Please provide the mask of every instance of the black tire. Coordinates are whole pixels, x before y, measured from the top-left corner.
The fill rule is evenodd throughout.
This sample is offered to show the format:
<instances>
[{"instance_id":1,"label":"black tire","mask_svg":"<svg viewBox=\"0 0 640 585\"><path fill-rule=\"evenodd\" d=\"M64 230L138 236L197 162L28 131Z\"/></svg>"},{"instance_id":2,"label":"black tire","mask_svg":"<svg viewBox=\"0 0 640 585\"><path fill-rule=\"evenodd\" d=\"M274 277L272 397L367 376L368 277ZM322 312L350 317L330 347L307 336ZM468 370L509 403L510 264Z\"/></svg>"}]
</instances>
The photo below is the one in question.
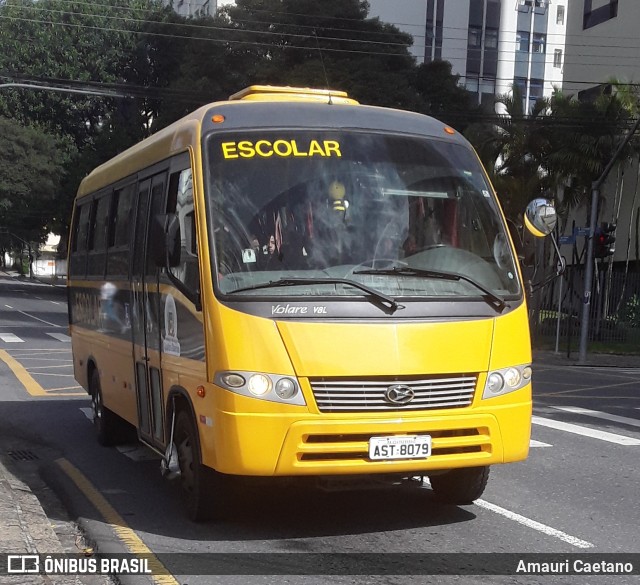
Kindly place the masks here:
<instances>
[{"instance_id":1,"label":"black tire","mask_svg":"<svg viewBox=\"0 0 640 585\"><path fill-rule=\"evenodd\" d=\"M176 417L174 440L176 446L180 471L180 497L186 514L192 521L197 522L222 518L229 499L227 478L202 464L197 429L190 413L186 410L180 410Z\"/></svg>"},{"instance_id":2,"label":"black tire","mask_svg":"<svg viewBox=\"0 0 640 585\"><path fill-rule=\"evenodd\" d=\"M464 468L451 470L443 474L430 476L431 487L440 501L446 503L460 505L470 504L477 499L481 497L486 487L489 476L489 466Z\"/></svg>"},{"instance_id":3,"label":"black tire","mask_svg":"<svg viewBox=\"0 0 640 585\"><path fill-rule=\"evenodd\" d=\"M91 373L90 384L90 391L92 403L93 421L96 431L97 441L103 446L111 446L116 444L120 441L121 435L121 419L110 410L104 406L99 374L97 369L94 368Z\"/></svg>"}]
</instances>

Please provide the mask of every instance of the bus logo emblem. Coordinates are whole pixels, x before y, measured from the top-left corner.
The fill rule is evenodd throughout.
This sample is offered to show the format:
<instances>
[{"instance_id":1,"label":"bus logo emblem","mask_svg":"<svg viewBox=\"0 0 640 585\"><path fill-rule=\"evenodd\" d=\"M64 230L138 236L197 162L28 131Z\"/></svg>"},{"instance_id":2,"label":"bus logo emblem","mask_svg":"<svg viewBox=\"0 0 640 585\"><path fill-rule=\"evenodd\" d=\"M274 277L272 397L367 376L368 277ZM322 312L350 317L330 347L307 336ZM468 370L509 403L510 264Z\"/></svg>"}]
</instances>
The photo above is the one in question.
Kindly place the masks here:
<instances>
[{"instance_id":1,"label":"bus logo emblem","mask_svg":"<svg viewBox=\"0 0 640 585\"><path fill-rule=\"evenodd\" d=\"M386 401L392 404L400 404L402 405L407 404L412 401L415 396L413 389L405 385L392 385L387 388L384 395Z\"/></svg>"}]
</instances>

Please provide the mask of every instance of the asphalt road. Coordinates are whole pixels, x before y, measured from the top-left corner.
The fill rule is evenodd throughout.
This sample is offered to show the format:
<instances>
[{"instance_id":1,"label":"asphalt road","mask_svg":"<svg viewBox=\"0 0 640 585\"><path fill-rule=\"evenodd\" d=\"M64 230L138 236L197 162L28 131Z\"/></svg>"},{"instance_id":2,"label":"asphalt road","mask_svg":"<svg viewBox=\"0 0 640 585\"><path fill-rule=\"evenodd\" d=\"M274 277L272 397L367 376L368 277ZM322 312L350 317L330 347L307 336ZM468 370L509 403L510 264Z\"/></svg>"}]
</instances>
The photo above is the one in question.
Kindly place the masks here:
<instances>
[{"instance_id":1,"label":"asphalt road","mask_svg":"<svg viewBox=\"0 0 640 585\"><path fill-rule=\"evenodd\" d=\"M222 558L231 572L300 573L348 570L364 574L381 553L555 553L560 554L640 553L639 458L640 448L640 392L637 369L572 367L537 364L534 371L534 420L530 456L526 462L493 468L484 497L473 506L443 506L435 501L429 487L327 493L277 484L253 487L243 493L234 519L218 523L194 524L183 518L174 485L161 478L158 458L132 444L116 449L98 446L89 417L89 400L73 379L64 290L0 279L0 434L22 437L36 458L42 458L46 475L103 552L123 552L134 547L155 553L174 576L155 577L155 583L198 585L212 583L463 583L634 583L638 576L549 577L545 576L402 576L402 566L387 563L371 575L300 576L189 575L200 557L182 558L175 553L252 553ZM79 489L73 479L82 476L96 490L93 496ZM307 555L293 557L282 553L328 553L328 557ZM123 577L122 582L141 583L150 581ZM343 558L337 553L363 553Z\"/></svg>"}]
</instances>

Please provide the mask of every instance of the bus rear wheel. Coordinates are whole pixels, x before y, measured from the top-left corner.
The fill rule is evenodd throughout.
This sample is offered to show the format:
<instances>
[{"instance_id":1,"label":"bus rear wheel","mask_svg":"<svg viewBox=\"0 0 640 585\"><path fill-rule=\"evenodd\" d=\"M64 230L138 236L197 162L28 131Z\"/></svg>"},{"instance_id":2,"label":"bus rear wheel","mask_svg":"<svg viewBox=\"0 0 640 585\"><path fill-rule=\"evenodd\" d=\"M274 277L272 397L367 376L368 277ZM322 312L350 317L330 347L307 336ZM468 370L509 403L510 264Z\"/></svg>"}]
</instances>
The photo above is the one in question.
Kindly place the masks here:
<instances>
[{"instance_id":1,"label":"bus rear wheel","mask_svg":"<svg viewBox=\"0 0 640 585\"><path fill-rule=\"evenodd\" d=\"M197 429L189 412L184 409L177 413L174 440L177 450L180 473L180 495L186 515L195 522L221 518L223 506L226 498L226 483L223 476L203 465L201 460Z\"/></svg>"},{"instance_id":2,"label":"bus rear wheel","mask_svg":"<svg viewBox=\"0 0 640 585\"><path fill-rule=\"evenodd\" d=\"M463 468L451 470L443 474L430 476L430 480L431 486L437 497L441 502L459 505L471 504L482 495L486 487L489 476L489 466Z\"/></svg>"},{"instance_id":3,"label":"bus rear wheel","mask_svg":"<svg viewBox=\"0 0 640 585\"><path fill-rule=\"evenodd\" d=\"M114 413L104 406L99 373L97 369L92 370L90 381L90 390L92 405L93 417L93 421L96 431L98 443L104 446L110 446L118 443L120 439L120 418Z\"/></svg>"}]
</instances>

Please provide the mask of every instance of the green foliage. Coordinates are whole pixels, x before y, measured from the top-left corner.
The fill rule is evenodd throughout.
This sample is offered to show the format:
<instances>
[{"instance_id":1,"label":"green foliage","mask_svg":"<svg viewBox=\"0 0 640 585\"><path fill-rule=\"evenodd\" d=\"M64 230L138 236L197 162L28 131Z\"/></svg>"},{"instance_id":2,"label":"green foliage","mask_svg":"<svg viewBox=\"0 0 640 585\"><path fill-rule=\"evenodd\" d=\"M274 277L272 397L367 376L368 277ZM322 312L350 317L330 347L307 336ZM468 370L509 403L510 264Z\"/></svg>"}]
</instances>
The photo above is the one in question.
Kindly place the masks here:
<instances>
[{"instance_id":1,"label":"green foliage","mask_svg":"<svg viewBox=\"0 0 640 585\"><path fill-rule=\"evenodd\" d=\"M517 224L528 202L544 193L547 197L561 187L564 194L558 209L563 216L571 209L581 205L589 194L592 183L599 177L617 149L629 118L629 110L624 100L614 95L601 95L593 102L581 102L558 91L549 99L539 99L530 113L524 113L520 91L514 85L512 93L496 98L500 113L492 121L474 125L467 130L467 136L474 145L491 176L507 216Z\"/></svg>"},{"instance_id":2,"label":"green foliage","mask_svg":"<svg viewBox=\"0 0 640 585\"><path fill-rule=\"evenodd\" d=\"M179 16L162 0L103 0L98 3L68 0L0 0L0 82L21 81L78 88L87 86L126 91L133 97L127 99L5 87L0 93L0 115L55 136L64 147L64 167L55 183L40 189L50 193L44 226L66 236L72 200L82 177L99 164L201 105L225 98L249 85L261 83L342 89L363 103L413 110L437 116L460 130L467 124L471 108L470 94L460 87L447 62L417 66L409 51L412 37L393 26L368 17L369 2L359 0L241 0L220 10L218 16L186 19ZM15 189L32 190L19 185Z\"/></svg>"},{"instance_id":3,"label":"green foliage","mask_svg":"<svg viewBox=\"0 0 640 585\"><path fill-rule=\"evenodd\" d=\"M636 294L626 301L619 314L619 319L633 327L640 327L640 296Z\"/></svg>"},{"instance_id":4,"label":"green foliage","mask_svg":"<svg viewBox=\"0 0 640 585\"><path fill-rule=\"evenodd\" d=\"M64 172L64 166L74 151L71 146L62 142L55 136L50 135L37 128L23 126L17 122L0 117L0 206L0 224L18 237L30 242L43 242L51 222L61 177Z\"/></svg>"}]
</instances>

